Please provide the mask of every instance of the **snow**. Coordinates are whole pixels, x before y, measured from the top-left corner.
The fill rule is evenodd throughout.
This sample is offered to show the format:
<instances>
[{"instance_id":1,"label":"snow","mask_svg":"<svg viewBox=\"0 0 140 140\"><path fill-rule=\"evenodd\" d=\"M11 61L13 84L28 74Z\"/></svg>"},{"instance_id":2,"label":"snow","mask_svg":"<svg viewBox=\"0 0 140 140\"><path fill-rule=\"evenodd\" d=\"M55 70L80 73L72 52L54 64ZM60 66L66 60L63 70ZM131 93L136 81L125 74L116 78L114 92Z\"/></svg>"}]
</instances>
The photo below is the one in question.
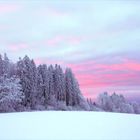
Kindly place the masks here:
<instances>
[{"instance_id":1,"label":"snow","mask_svg":"<svg viewBox=\"0 0 140 140\"><path fill-rule=\"evenodd\" d=\"M0 140L95 140L140 140L140 132L139 134L140 126L140 115L128 114L113 113L99 112L75 112L49 111L46 111L42 112L34 112L14 113L0 114Z\"/></svg>"}]
</instances>

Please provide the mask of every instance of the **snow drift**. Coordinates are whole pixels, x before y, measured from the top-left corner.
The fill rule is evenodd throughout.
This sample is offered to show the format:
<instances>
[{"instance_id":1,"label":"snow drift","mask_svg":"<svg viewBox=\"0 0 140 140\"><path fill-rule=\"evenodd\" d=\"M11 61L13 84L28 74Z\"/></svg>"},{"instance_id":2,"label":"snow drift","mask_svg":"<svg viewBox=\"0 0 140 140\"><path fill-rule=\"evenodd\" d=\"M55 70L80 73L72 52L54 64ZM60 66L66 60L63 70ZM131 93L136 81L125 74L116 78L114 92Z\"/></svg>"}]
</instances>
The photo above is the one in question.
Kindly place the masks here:
<instances>
[{"instance_id":1,"label":"snow drift","mask_svg":"<svg viewBox=\"0 0 140 140\"><path fill-rule=\"evenodd\" d=\"M44 112L34 112L26 113L28 112L20 113L14 113L0 114L0 139L3 140L95 140L139 140L140 138L140 132L139 134L140 126L140 117L139 115L129 114L109 113L101 112L71 112L51 111L48 111Z\"/></svg>"}]
</instances>

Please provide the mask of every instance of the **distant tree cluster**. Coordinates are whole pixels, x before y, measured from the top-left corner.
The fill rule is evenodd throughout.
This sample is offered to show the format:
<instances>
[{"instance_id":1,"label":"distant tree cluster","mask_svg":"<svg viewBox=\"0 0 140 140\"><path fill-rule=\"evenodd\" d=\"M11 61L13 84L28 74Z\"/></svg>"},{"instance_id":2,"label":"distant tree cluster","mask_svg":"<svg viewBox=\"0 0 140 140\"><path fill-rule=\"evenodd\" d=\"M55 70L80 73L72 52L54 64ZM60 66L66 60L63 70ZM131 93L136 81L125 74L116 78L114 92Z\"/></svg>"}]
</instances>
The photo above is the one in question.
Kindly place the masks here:
<instances>
[{"instance_id":1,"label":"distant tree cluster","mask_svg":"<svg viewBox=\"0 0 140 140\"><path fill-rule=\"evenodd\" d=\"M89 110L89 106L88 104L82 95L77 81L75 77L70 68L66 68L65 72L64 73L62 69L59 65L51 66L53 65L48 66L45 64L37 66L36 65L33 60L32 60L27 56L25 56L22 60L21 57L17 63L12 63L8 58L6 54L5 53L3 58L0 54L0 112L5 112L33 110L51 110L49 109L58 110Z\"/></svg>"},{"instance_id":2,"label":"distant tree cluster","mask_svg":"<svg viewBox=\"0 0 140 140\"><path fill-rule=\"evenodd\" d=\"M110 95L106 92L102 93L104 94L100 94L98 98L96 103L94 102L90 99L88 99L88 101L89 105L92 110L101 111L114 112L127 113L131 113L140 114L140 104L139 104L136 102L130 102L126 101L124 97L122 96L124 95L118 95L115 93L114 93L111 95Z\"/></svg>"}]
</instances>

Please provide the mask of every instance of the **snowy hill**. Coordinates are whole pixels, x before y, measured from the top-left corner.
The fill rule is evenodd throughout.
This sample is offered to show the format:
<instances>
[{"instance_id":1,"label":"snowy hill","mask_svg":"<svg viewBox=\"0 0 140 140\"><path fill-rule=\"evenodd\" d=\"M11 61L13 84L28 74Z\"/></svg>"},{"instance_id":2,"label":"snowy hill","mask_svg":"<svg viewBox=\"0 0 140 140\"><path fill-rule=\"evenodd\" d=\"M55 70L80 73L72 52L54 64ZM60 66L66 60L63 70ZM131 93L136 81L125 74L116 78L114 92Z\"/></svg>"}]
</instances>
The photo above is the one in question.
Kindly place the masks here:
<instances>
[{"instance_id":1,"label":"snowy hill","mask_svg":"<svg viewBox=\"0 0 140 140\"><path fill-rule=\"evenodd\" d=\"M140 140L140 132L139 134L140 126L140 115L124 114L115 113L95 112L75 112L48 111L44 112L34 112L14 113L0 114L0 140Z\"/></svg>"}]
</instances>

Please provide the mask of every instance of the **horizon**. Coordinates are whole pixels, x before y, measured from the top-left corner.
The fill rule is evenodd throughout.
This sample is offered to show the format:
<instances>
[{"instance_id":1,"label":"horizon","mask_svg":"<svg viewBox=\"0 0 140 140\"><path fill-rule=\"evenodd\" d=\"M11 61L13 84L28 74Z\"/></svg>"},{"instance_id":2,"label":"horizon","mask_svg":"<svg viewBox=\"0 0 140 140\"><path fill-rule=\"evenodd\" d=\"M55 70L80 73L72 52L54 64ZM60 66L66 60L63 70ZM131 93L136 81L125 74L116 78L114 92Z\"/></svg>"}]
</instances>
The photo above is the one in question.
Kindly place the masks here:
<instances>
[{"instance_id":1,"label":"horizon","mask_svg":"<svg viewBox=\"0 0 140 140\"><path fill-rule=\"evenodd\" d=\"M24 1L13 1L0 2L0 52L2 53L6 52L9 58L15 62L19 57L23 57L27 54L31 58L33 58L36 64L60 64L63 68L70 67L78 80L82 94L86 97L95 99L97 95L105 91L111 94L114 92L124 95L127 99L134 100L140 100L140 58L139 54L140 50L140 13L140 2L136 1L111 1L107 2L101 1L97 1L93 2L89 1L79 1L74 2L70 1L66 2L60 0L56 1L46 1L48 2L41 1L37 2L31 1L30 2Z\"/></svg>"}]
</instances>

